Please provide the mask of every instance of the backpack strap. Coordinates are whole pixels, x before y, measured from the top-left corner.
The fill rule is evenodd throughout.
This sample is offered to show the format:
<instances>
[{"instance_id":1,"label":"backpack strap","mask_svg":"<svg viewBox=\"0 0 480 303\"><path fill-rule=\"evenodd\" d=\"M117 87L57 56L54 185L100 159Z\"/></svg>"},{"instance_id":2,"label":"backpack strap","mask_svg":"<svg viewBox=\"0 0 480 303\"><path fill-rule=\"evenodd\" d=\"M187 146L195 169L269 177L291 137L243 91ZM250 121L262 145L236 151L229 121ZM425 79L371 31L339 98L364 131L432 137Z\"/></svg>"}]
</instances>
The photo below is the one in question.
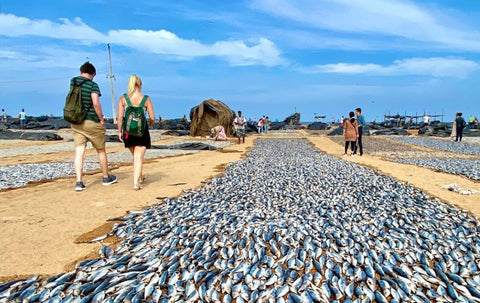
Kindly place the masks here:
<instances>
[{"instance_id":1,"label":"backpack strap","mask_svg":"<svg viewBox=\"0 0 480 303\"><path fill-rule=\"evenodd\" d=\"M130 100L127 94L126 93L123 95L126 101L127 105L131 107L132 105Z\"/></svg>"},{"instance_id":2,"label":"backpack strap","mask_svg":"<svg viewBox=\"0 0 480 303\"><path fill-rule=\"evenodd\" d=\"M144 96L140 104L139 103L139 107L144 107L144 105L147 99L148 99L148 95L144 95Z\"/></svg>"},{"instance_id":3,"label":"backpack strap","mask_svg":"<svg viewBox=\"0 0 480 303\"><path fill-rule=\"evenodd\" d=\"M148 95L144 95L144 96L138 107L143 107L145 103L148 98ZM125 94L123 95L125 99L128 106L132 107L132 104L127 94Z\"/></svg>"},{"instance_id":4,"label":"backpack strap","mask_svg":"<svg viewBox=\"0 0 480 303\"><path fill-rule=\"evenodd\" d=\"M88 79L84 79L79 85L76 80L78 79L76 78L74 78L74 86L78 86L82 87L81 86L88 81L91 81ZM93 100L87 109L86 112L89 112L93 105Z\"/></svg>"},{"instance_id":5,"label":"backpack strap","mask_svg":"<svg viewBox=\"0 0 480 303\"><path fill-rule=\"evenodd\" d=\"M88 79L84 79L81 83L77 83L77 78L74 78L73 82L74 86L82 86L86 81L87 83Z\"/></svg>"}]
</instances>

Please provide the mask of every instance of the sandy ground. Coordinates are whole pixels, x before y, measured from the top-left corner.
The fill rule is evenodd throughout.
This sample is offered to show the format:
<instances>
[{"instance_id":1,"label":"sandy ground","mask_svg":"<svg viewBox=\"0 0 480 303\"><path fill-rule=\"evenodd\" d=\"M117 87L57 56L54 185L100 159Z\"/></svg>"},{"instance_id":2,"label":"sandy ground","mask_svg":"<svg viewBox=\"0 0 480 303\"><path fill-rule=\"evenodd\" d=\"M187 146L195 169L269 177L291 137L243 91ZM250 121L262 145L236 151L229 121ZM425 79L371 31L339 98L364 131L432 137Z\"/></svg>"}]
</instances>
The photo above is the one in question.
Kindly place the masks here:
<instances>
[{"instance_id":1,"label":"sandy ground","mask_svg":"<svg viewBox=\"0 0 480 303\"><path fill-rule=\"evenodd\" d=\"M115 222L108 222L106 218L123 216L130 210L137 210L162 202L160 198L178 196L185 190L199 187L205 181L223 172L225 165L231 162L240 160L249 150L258 136L249 136L244 144L235 144L226 148L222 151L204 151L194 154L150 160L144 165L144 170L148 177L141 191L133 191L132 166L121 166L112 172L118 177L118 183L108 186L101 186L101 174L93 173L85 177L86 190L82 192L73 192L74 178L63 178L41 184L30 185L22 188L0 192L0 275L0 282L33 275L48 276L72 269L79 260L90 259L98 256L99 243L88 243L88 241L109 231ZM449 201L480 216L480 196L464 196L439 188L444 184L456 183L463 188L480 190L480 182L475 182L463 177L433 171L429 169L386 161L376 156L365 155L346 159L378 170L401 181L409 183L444 201ZM45 162L73 156L73 152L47 154L0 158L1 165L35 162ZM300 132L296 137L305 137L320 150L337 157L341 157L343 147L323 135L311 136L306 132ZM0 144L0 150L9 147L47 144L21 141ZM122 149L122 145L116 144L107 147L107 152L113 152ZM114 246L115 239L107 238L105 243ZM166 144L179 138L162 140L159 144ZM277 137L288 137L284 133Z\"/></svg>"}]
</instances>

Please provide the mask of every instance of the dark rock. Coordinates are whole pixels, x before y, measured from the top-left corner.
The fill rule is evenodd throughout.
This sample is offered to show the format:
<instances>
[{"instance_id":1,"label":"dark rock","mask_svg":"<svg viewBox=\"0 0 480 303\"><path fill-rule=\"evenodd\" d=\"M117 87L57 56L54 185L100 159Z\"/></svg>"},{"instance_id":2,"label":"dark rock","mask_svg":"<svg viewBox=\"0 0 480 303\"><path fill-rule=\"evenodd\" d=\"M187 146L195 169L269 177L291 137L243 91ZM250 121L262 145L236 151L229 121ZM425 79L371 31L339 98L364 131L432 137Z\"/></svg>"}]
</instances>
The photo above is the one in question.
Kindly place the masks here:
<instances>
[{"instance_id":1,"label":"dark rock","mask_svg":"<svg viewBox=\"0 0 480 303\"><path fill-rule=\"evenodd\" d=\"M160 122L156 122L153 127L154 128L168 130L190 130L190 122L185 119L182 118L178 119L164 119Z\"/></svg>"},{"instance_id":2,"label":"dark rock","mask_svg":"<svg viewBox=\"0 0 480 303\"><path fill-rule=\"evenodd\" d=\"M300 123L300 113L294 113L294 114L286 118L284 121L287 125L299 125Z\"/></svg>"},{"instance_id":3,"label":"dark rock","mask_svg":"<svg viewBox=\"0 0 480 303\"><path fill-rule=\"evenodd\" d=\"M269 130L278 130L283 129L286 124L287 126L287 123L285 122L271 122L269 126Z\"/></svg>"},{"instance_id":4,"label":"dark rock","mask_svg":"<svg viewBox=\"0 0 480 303\"><path fill-rule=\"evenodd\" d=\"M343 135L343 128L341 127L337 127L335 128L329 133L326 135L330 136Z\"/></svg>"},{"instance_id":5,"label":"dark rock","mask_svg":"<svg viewBox=\"0 0 480 303\"><path fill-rule=\"evenodd\" d=\"M214 146L200 142L187 142L185 143L169 145L152 145L152 149L171 149L190 150L215 150L218 148Z\"/></svg>"},{"instance_id":6,"label":"dark rock","mask_svg":"<svg viewBox=\"0 0 480 303\"><path fill-rule=\"evenodd\" d=\"M119 142L117 143L121 142L118 137L118 135L106 135L105 137L105 141L108 142Z\"/></svg>"},{"instance_id":7,"label":"dark rock","mask_svg":"<svg viewBox=\"0 0 480 303\"><path fill-rule=\"evenodd\" d=\"M330 125L326 123L322 122L315 122L311 124L308 127L309 130L323 130L330 129Z\"/></svg>"},{"instance_id":8,"label":"dark rock","mask_svg":"<svg viewBox=\"0 0 480 303\"><path fill-rule=\"evenodd\" d=\"M189 135L189 131L185 130L169 130L165 132L164 131L163 135L178 136L187 136Z\"/></svg>"},{"instance_id":9,"label":"dark rock","mask_svg":"<svg viewBox=\"0 0 480 303\"><path fill-rule=\"evenodd\" d=\"M373 135L408 135L408 133L406 130L399 128L390 128L392 129L377 130L371 131L370 134Z\"/></svg>"},{"instance_id":10,"label":"dark rock","mask_svg":"<svg viewBox=\"0 0 480 303\"><path fill-rule=\"evenodd\" d=\"M21 139L25 140L42 141L55 141L62 140L64 139L60 136L54 133L46 132L21 132L3 131L5 132L0 132L0 139Z\"/></svg>"},{"instance_id":11,"label":"dark rock","mask_svg":"<svg viewBox=\"0 0 480 303\"><path fill-rule=\"evenodd\" d=\"M364 128L364 133L367 127L368 127L368 129L374 130L378 130L385 129L385 127L383 125L375 123L371 123L367 125Z\"/></svg>"},{"instance_id":12,"label":"dark rock","mask_svg":"<svg viewBox=\"0 0 480 303\"><path fill-rule=\"evenodd\" d=\"M105 123L105 128L108 129L117 129L117 124L106 122Z\"/></svg>"},{"instance_id":13,"label":"dark rock","mask_svg":"<svg viewBox=\"0 0 480 303\"><path fill-rule=\"evenodd\" d=\"M420 128L419 127L418 134L421 135L433 135L434 131L433 127L429 126L424 126Z\"/></svg>"}]
</instances>

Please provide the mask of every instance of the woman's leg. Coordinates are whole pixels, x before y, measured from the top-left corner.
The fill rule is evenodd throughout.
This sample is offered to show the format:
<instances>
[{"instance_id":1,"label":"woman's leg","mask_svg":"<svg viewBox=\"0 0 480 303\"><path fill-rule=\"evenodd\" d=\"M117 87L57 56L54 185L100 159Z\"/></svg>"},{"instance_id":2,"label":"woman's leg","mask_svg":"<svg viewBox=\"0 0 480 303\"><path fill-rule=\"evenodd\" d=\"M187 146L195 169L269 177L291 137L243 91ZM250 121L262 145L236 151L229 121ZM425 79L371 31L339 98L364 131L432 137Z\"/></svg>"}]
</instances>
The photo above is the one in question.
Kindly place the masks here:
<instances>
[{"instance_id":1,"label":"woman's leg","mask_svg":"<svg viewBox=\"0 0 480 303\"><path fill-rule=\"evenodd\" d=\"M352 154L353 154L356 148L356 141L350 141L351 146L351 150Z\"/></svg>"},{"instance_id":2,"label":"woman's leg","mask_svg":"<svg viewBox=\"0 0 480 303\"><path fill-rule=\"evenodd\" d=\"M348 147L349 143L349 141L345 141L344 155L345 154L347 154Z\"/></svg>"},{"instance_id":3,"label":"woman's leg","mask_svg":"<svg viewBox=\"0 0 480 303\"><path fill-rule=\"evenodd\" d=\"M133 173L134 186L135 186L139 187L142 182L143 161L144 155L146 150L146 146L135 146L133 149L133 161L134 175Z\"/></svg>"}]
</instances>

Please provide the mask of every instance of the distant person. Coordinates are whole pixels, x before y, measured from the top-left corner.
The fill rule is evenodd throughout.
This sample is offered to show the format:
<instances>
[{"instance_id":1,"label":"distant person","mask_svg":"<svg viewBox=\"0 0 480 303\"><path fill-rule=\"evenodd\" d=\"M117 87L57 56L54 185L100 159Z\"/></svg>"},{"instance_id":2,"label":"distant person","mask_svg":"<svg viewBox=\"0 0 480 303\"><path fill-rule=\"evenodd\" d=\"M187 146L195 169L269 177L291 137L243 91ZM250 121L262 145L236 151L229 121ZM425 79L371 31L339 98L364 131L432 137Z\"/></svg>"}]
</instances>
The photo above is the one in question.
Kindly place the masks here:
<instances>
[{"instance_id":1,"label":"distant person","mask_svg":"<svg viewBox=\"0 0 480 303\"><path fill-rule=\"evenodd\" d=\"M424 127L429 126L430 122L430 118L426 113L423 117L423 126L421 127Z\"/></svg>"},{"instance_id":2,"label":"distant person","mask_svg":"<svg viewBox=\"0 0 480 303\"><path fill-rule=\"evenodd\" d=\"M21 112L19 113L18 117L20 120L20 127L21 129L25 129L26 125L26 114L24 109L22 108Z\"/></svg>"},{"instance_id":3,"label":"distant person","mask_svg":"<svg viewBox=\"0 0 480 303\"><path fill-rule=\"evenodd\" d=\"M133 161L133 188L136 190L140 190L144 179L143 172L143 161L146 150L151 148L151 140L148 128L152 126L155 120L155 116L152 101L149 96L141 93L142 87L142 81L137 75L133 74L129 77L128 86L128 92L120 97L118 103L118 109L117 128L120 141L123 142L125 147L128 148L132 155ZM141 136L128 135L130 134L124 131L124 122L126 123L128 117L123 117L128 106L137 107L142 106L144 111L148 112L148 122L145 130Z\"/></svg>"},{"instance_id":4,"label":"distant person","mask_svg":"<svg viewBox=\"0 0 480 303\"><path fill-rule=\"evenodd\" d=\"M224 127L221 125L220 125L213 127L211 130L211 137L216 141L227 141L227 138Z\"/></svg>"},{"instance_id":5,"label":"distant person","mask_svg":"<svg viewBox=\"0 0 480 303\"><path fill-rule=\"evenodd\" d=\"M457 127L456 127L457 125L456 120L459 116L458 117L458 112L455 116L455 118L452 125L451 138L453 140L455 140L457 136Z\"/></svg>"},{"instance_id":6,"label":"distant person","mask_svg":"<svg viewBox=\"0 0 480 303\"><path fill-rule=\"evenodd\" d=\"M477 129L478 127L478 120L475 116L474 123L474 129Z\"/></svg>"},{"instance_id":7,"label":"distant person","mask_svg":"<svg viewBox=\"0 0 480 303\"><path fill-rule=\"evenodd\" d=\"M245 131L246 119L242 116L242 112L240 111L238 111L238 115L234 120L233 124L236 132L236 136L238 137L238 142L240 145L241 141L241 137L243 139L243 143L245 143Z\"/></svg>"},{"instance_id":8,"label":"distant person","mask_svg":"<svg viewBox=\"0 0 480 303\"><path fill-rule=\"evenodd\" d=\"M463 117L462 118L462 113L457 113L456 124L456 137L455 141L458 142L462 140L463 134L463 129L465 128L466 124L466 123Z\"/></svg>"},{"instance_id":9,"label":"distant person","mask_svg":"<svg viewBox=\"0 0 480 303\"><path fill-rule=\"evenodd\" d=\"M263 120L264 122L263 118L260 118L257 125L257 129L259 134L263 131L263 122L264 124Z\"/></svg>"},{"instance_id":10,"label":"distant person","mask_svg":"<svg viewBox=\"0 0 480 303\"><path fill-rule=\"evenodd\" d=\"M469 117L469 129L473 129L475 117L472 115Z\"/></svg>"},{"instance_id":11,"label":"distant person","mask_svg":"<svg viewBox=\"0 0 480 303\"><path fill-rule=\"evenodd\" d=\"M355 156L354 152L355 144L356 141L358 137L358 124L354 117L355 116L354 112L350 112L349 115L349 119L345 119L344 123L343 124L343 133L345 140L345 145L344 156L347 156L348 147L350 144L351 148L351 156Z\"/></svg>"},{"instance_id":12,"label":"distant person","mask_svg":"<svg viewBox=\"0 0 480 303\"><path fill-rule=\"evenodd\" d=\"M267 116L262 120L264 120L263 123L264 131L267 135L269 128L269 123L270 125L269 117Z\"/></svg>"},{"instance_id":13,"label":"distant person","mask_svg":"<svg viewBox=\"0 0 480 303\"><path fill-rule=\"evenodd\" d=\"M355 111L355 115L357 116L358 130L358 136L357 143L355 146L355 148L353 154L356 155L357 153L357 146L359 149L359 155L362 156L363 154L363 146L362 142L363 126L367 124L366 123L364 117L363 117L361 108L356 108Z\"/></svg>"},{"instance_id":14,"label":"distant person","mask_svg":"<svg viewBox=\"0 0 480 303\"><path fill-rule=\"evenodd\" d=\"M2 110L2 122L7 122L7 115L5 110L3 108Z\"/></svg>"},{"instance_id":15,"label":"distant person","mask_svg":"<svg viewBox=\"0 0 480 303\"><path fill-rule=\"evenodd\" d=\"M76 83L81 84L82 96L82 104L84 109L88 112L84 121L78 124L71 123L71 127L73 134L75 149L75 154L74 165L76 176L76 181L75 191L82 191L86 189L82 179L83 177L83 163L87 142L90 141L93 147L96 149L100 166L102 170L103 178L102 184L106 186L117 182L117 178L113 175L109 175L107 157L105 149L105 123L103 118L102 109L99 98L101 95L98 85L92 81L96 74L96 69L91 63L87 61L80 68L80 75L71 79L70 88Z\"/></svg>"},{"instance_id":16,"label":"distant person","mask_svg":"<svg viewBox=\"0 0 480 303\"><path fill-rule=\"evenodd\" d=\"M345 118L344 117L342 114L339 124L340 127L343 127Z\"/></svg>"},{"instance_id":17,"label":"distant person","mask_svg":"<svg viewBox=\"0 0 480 303\"><path fill-rule=\"evenodd\" d=\"M335 118L333 117L332 116L331 123L332 126L335 125Z\"/></svg>"}]
</instances>

